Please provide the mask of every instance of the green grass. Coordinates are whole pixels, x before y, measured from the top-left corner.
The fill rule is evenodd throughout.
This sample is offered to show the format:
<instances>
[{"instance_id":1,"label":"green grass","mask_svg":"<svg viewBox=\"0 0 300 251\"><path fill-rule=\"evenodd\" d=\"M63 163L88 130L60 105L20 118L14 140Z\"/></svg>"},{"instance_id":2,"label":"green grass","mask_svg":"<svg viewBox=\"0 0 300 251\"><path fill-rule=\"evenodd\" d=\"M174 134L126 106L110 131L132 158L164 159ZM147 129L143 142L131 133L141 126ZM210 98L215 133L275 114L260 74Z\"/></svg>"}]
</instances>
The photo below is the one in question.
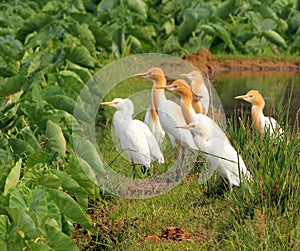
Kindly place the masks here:
<instances>
[{"instance_id":1,"label":"green grass","mask_svg":"<svg viewBox=\"0 0 300 251\"><path fill-rule=\"evenodd\" d=\"M197 182L203 165L201 156L186 179L173 189L159 196L147 199L132 200L103 193L101 201L91 203L89 212L97 232L91 236L82 228L77 229L72 235L81 250L247 250L300 250L300 218L299 214L300 202L300 157L299 132L290 127L287 116L280 122L286 132L284 139L275 143L271 141L269 136L263 137L251 129L250 122L247 118L242 118L242 127L235 116L230 121L227 132L232 144L240 153L253 177L250 183L244 183L239 187L234 187L233 192L229 191L227 182L219 176L211 178L207 184L201 185ZM115 160L113 159L119 154L115 151L110 133L110 120L114 111L111 107L106 109L104 114L107 121L101 130L99 146L107 162L114 160L112 164L113 168L126 175L131 176L131 166L129 162L120 156ZM183 241L174 241L170 240L154 242L147 240L146 236L161 235L161 230L170 226L178 227L191 235L191 240ZM150 175L156 175L166 170L173 162L173 153L168 142L164 149L167 164L160 166L155 162ZM118 88L110 95L115 97L122 94L123 90ZM273 110L279 115L283 111Z\"/></svg>"},{"instance_id":2,"label":"green grass","mask_svg":"<svg viewBox=\"0 0 300 251\"><path fill-rule=\"evenodd\" d=\"M242 54L223 54L225 53L217 54L219 53L214 54L214 57L219 60L233 59L237 59L237 58L241 59L252 60L281 60L286 61L284 60L296 62L300 60L299 54L295 54L285 53L287 54L281 53L274 53L274 51L270 50L271 51L266 51L263 53L259 53L255 55L247 54L248 55Z\"/></svg>"}]
</instances>

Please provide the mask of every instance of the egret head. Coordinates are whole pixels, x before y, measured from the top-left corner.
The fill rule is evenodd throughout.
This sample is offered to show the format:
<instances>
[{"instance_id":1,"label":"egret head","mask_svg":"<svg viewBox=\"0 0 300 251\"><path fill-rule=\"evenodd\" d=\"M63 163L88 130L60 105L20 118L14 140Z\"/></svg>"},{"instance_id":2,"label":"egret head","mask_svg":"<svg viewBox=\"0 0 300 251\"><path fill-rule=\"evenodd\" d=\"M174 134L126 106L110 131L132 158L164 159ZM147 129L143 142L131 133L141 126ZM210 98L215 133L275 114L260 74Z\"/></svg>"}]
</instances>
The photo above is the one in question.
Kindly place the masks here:
<instances>
[{"instance_id":1,"label":"egret head","mask_svg":"<svg viewBox=\"0 0 300 251\"><path fill-rule=\"evenodd\" d=\"M136 76L141 76L153 81L157 83L161 82L165 82L166 81L164 73L161 68L155 67L153 67L144 73L140 73L133 75Z\"/></svg>"},{"instance_id":2,"label":"egret head","mask_svg":"<svg viewBox=\"0 0 300 251\"><path fill-rule=\"evenodd\" d=\"M235 99L242 99L254 105L264 106L265 104L265 102L261 94L256 90L250 90L246 95L236 96Z\"/></svg>"},{"instance_id":3,"label":"egret head","mask_svg":"<svg viewBox=\"0 0 300 251\"><path fill-rule=\"evenodd\" d=\"M202 122L197 121L195 122L191 122L190 124L183 126L176 126L176 128L179 128L188 129L195 135L199 135L205 140L208 136L209 132L206 124Z\"/></svg>"},{"instance_id":4,"label":"egret head","mask_svg":"<svg viewBox=\"0 0 300 251\"><path fill-rule=\"evenodd\" d=\"M181 74L179 75L184 76L191 80L196 80L202 83L204 83L204 80L201 72L197 71L193 71L187 74Z\"/></svg>"},{"instance_id":5,"label":"egret head","mask_svg":"<svg viewBox=\"0 0 300 251\"><path fill-rule=\"evenodd\" d=\"M157 89L165 89L170 90L176 93L183 94L191 94L191 91L189 85L186 83L187 82L181 79L177 79L179 80L175 80L172 84L165 86L157 87Z\"/></svg>"},{"instance_id":6,"label":"egret head","mask_svg":"<svg viewBox=\"0 0 300 251\"><path fill-rule=\"evenodd\" d=\"M118 110L124 110L133 114L134 107L132 102L131 100L127 98L125 99L120 98L116 98L109 102L104 102L100 103L100 105L104 105L113 107L117 109Z\"/></svg>"}]
</instances>

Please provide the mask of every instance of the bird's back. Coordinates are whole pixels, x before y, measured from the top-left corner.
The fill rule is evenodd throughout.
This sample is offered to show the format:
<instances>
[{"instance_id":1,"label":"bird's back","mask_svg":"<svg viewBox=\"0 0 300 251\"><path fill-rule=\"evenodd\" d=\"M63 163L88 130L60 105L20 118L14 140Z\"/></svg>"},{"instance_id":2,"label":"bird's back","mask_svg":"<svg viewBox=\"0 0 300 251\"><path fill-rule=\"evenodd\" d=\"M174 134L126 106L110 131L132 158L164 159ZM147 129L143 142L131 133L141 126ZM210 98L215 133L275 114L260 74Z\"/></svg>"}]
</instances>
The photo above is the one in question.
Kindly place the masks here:
<instances>
[{"instance_id":1,"label":"bird's back","mask_svg":"<svg viewBox=\"0 0 300 251\"><path fill-rule=\"evenodd\" d=\"M122 150L125 156L131 161L135 163L144 165L148 167L150 166L151 158L150 153L150 149L147 138L140 124L130 118L124 117L121 111L117 111L114 115L113 120L113 125L116 133L119 139ZM149 130L146 124L145 127Z\"/></svg>"},{"instance_id":2,"label":"bird's back","mask_svg":"<svg viewBox=\"0 0 300 251\"><path fill-rule=\"evenodd\" d=\"M268 132L272 137L282 137L282 136L284 133L283 129L280 126L276 120L272 117L265 117L264 126L264 133Z\"/></svg>"},{"instance_id":3,"label":"bird's back","mask_svg":"<svg viewBox=\"0 0 300 251\"><path fill-rule=\"evenodd\" d=\"M137 130L142 133L146 138L147 143L148 145L151 158L151 160L158 160L159 163L164 163L164 158L157 141L153 134L147 125L141 121L137 120L133 120L133 123L132 130Z\"/></svg>"},{"instance_id":4,"label":"bird's back","mask_svg":"<svg viewBox=\"0 0 300 251\"><path fill-rule=\"evenodd\" d=\"M249 173L242 158L238 155L236 151L232 146L232 145L225 141L221 139L217 138L213 138L207 141L208 148L208 152L212 155L207 155L207 161L222 175L228 178L231 185L239 186L240 181L239 168L241 172L245 177L249 177Z\"/></svg>"},{"instance_id":5,"label":"bird's back","mask_svg":"<svg viewBox=\"0 0 300 251\"><path fill-rule=\"evenodd\" d=\"M186 146L191 148L193 149L197 149L197 148L194 142L193 137L190 131L185 129L175 128L175 126L182 125L186 125L186 122L183 116L180 106L174 102L170 100L165 100L159 104L158 109L158 113L160 118L160 122L162 127L167 134L172 137L173 137L176 142L180 142L180 145ZM173 144L174 146L174 142L172 142Z\"/></svg>"},{"instance_id":6,"label":"bird's back","mask_svg":"<svg viewBox=\"0 0 300 251\"><path fill-rule=\"evenodd\" d=\"M222 140L226 140L228 143L229 141L225 133L219 126L216 122L209 117L203 114L197 114L195 115L194 116L194 121L201 122L205 124L208 130L208 133L207 138L209 139L214 138L218 138Z\"/></svg>"}]
</instances>

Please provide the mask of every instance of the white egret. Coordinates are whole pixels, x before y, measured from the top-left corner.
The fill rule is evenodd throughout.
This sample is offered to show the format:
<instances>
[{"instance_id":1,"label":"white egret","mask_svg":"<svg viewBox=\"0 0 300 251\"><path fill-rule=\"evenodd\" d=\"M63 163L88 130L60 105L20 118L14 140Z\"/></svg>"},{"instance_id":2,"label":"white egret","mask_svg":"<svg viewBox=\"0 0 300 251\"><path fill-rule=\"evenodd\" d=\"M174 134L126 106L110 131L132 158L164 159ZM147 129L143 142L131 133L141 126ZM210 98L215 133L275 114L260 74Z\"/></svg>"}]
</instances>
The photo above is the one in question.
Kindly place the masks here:
<instances>
[{"instance_id":1,"label":"white egret","mask_svg":"<svg viewBox=\"0 0 300 251\"><path fill-rule=\"evenodd\" d=\"M178 154L178 148L180 145L183 154L185 147L189 147L193 149L197 149L192 136L191 132L186 130L180 129L176 129L175 126L179 124L186 124L185 120L182 113L179 105L172 101L166 98L164 89L157 89L160 87L167 86L165 75L161 68L154 67L143 73L136 74L133 76L141 76L146 78L152 81L153 85L152 92L153 103L156 110L160 119L160 123L163 129L167 134L173 146L176 150L176 154Z\"/></svg>"},{"instance_id":2,"label":"white egret","mask_svg":"<svg viewBox=\"0 0 300 251\"><path fill-rule=\"evenodd\" d=\"M118 137L119 137L121 146L125 154L133 164L138 164L143 166L149 168L152 160L158 160L159 163L164 163L164 157L154 136L148 127L144 122L132 118L134 111L134 107L132 101L129 99L116 98L109 102L102 102L101 105L105 105L113 107L117 109L113 117L113 126Z\"/></svg>"},{"instance_id":3,"label":"white egret","mask_svg":"<svg viewBox=\"0 0 300 251\"><path fill-rule=\"evenodd\" d=\"M160 123L160 120L156 109L155 108L154 102L153 99L153 88L151 92L151 97L150 106L147 110L145 116L144 121L148 126L156 139L159 145L160 146L161 146L164 140L165 136L165 132L162 127Z\"/></svg>"},{"instance_id":4,"label":"white egret","mask_svg":"<svg viewBox=\"0 0 300 251\"><path fill-rule=\"evenodd\" d=\"M209 92L205 84L205 81L203 77L201 72L197 71L193 71L187 74L181 74L181 76L184 76L191 80L190 84L193 95L192 106L196 113L200 113L207 114L208 112L209 107L210 103L210 97Z\"/></svg>"},{"instance_id":5,"label":"white egret","mask_svg":"<svg viewBox=\"0 0 300 251\"><path fill-rule=\"evenodd\" d=\"M267 117L263 114L263 110L265 105L265 102L261 94L256 90L250 90L246 95L236 96L235 99L242 99L252 104L251 114L253 122L254 128L260 132L261 134L265 134L267 132L273 137L277 137L277 136L281 137L284 132L280 126L275 119L271 117Z\"/></svg>"},{"instance_id":6,"label":"white egret","mask_svg":"<svg viewBox=\"0 0 300 251\"><path fill-rule=\"evenodd\" d=\"M196 114L192 107L192 101L193 95L191 90L188 84L183 80L179 79L179 80L174 81L171 85L159 87L157 88L163 88L169 90L170 90L181 95L181 107L186 123L189 124L196 121L204 123L208 128L208 137L211 138L216 137L214 138L219 138L223 140L229 141L226 135L223 130L219 127L217 123L209 117L203 114Z\"/></svg>"},{"instance_id":7,"label":"white egret","mask_svg":"<svg viewBox=\"0 0 300 251\"><path fill-rule=\"evenodd\" d=\"M210 134L208 126L204 123L196 121L198 122L193 122L186 126L177 126L177 128L183 128L191 130L195 136L194 137L195 142L198 147L201 151L205 152L204 156L209 169L213 172L215 170L221 175L227 179L229 183L231 190L233 185L238 187L240 184L240 176L242 175L249 180L251 176L242 158L238 155L236 151L231 144L226 141L219 138L214 137L210 138Z\"/></svg>"}]
</instances>

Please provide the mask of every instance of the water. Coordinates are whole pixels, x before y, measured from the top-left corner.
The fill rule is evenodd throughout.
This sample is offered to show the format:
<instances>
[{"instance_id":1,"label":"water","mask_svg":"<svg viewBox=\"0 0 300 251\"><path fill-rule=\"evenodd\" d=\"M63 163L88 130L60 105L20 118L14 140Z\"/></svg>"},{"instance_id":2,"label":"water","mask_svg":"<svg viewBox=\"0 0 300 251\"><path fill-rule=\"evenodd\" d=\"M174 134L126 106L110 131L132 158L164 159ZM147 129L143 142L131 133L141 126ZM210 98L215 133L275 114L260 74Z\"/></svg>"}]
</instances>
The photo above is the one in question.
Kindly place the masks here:
<instances>
[{"instance_id":1,"label":"water","mask_svg":"<svg viewBox=\"0 0 300 251\"><path fill-rule=\"evenodd\" d=\"M227 117L229 117L234 114L234 110L240 111L242 109L246 114L250 115L251 105L245 101L233 99L236 96L246 94L250 89L258 90L264 98L266 103L264 111L264 115L270 115L278 119L278 116L274 115L274 106L278 105L276 101L282 100L285 107L288 103L289 98L291 98L291 107L289 113L291 120L290 125L299 127L300 119L298 114L300 107L300 73L289 72L279 73L273 72L269 73L255 72L242 72L236 73L223 73L216 77L213 84L222 102ZM285 123L285 115L283 120ZM286 107L283 112L286 112Z\"/></svg>"}]
</instances>

